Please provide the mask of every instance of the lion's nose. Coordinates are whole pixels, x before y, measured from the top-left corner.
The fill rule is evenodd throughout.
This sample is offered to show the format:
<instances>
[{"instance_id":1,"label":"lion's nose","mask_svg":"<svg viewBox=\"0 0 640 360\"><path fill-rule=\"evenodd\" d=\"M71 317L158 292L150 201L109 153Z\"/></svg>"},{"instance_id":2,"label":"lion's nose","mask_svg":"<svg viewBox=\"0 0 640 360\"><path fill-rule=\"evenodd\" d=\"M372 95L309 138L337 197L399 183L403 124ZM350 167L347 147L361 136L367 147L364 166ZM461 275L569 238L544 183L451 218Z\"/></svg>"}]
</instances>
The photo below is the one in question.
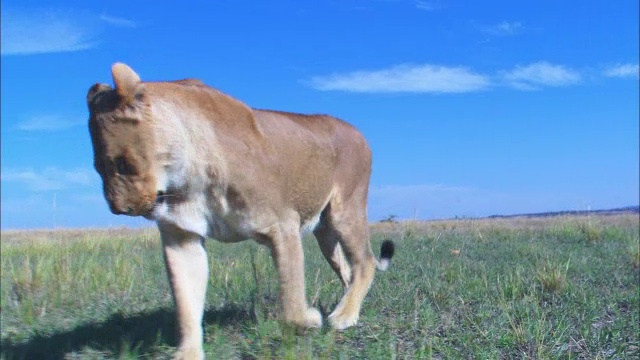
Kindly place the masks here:
<instances>
[{"instance_id":1,"label":"lion's nose","mask_svg":"<svg viewBox=\"0 0 640 360\"><path fill-rule=\"evenodd\" d=\"M111 206L111 212L116 215L126 215L131 213L132 212L132 208L128 206L126 207Z\"/></svg>"}]
</instances>

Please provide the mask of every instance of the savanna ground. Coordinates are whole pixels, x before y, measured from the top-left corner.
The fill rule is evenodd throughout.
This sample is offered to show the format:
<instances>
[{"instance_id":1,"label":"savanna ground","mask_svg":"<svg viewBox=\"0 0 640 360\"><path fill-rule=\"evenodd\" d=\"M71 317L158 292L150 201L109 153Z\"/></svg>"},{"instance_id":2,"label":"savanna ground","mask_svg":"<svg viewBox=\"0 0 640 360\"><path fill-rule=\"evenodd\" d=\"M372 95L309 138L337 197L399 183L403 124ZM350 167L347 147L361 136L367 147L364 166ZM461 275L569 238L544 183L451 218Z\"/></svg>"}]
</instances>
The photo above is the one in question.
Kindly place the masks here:
<instances>
[{"instance_id":1,"label":"savanna ground","mask_svg":"<svg viewBox=\"0 0 640 360\"><path fill-rule=\"evenodd\" d=\"M278 282L268 250L252 242L231 245L207 241L211 272L204 323L206 357L214 359L283 358L287 359L334 358L390 359L394 358L477 359L522 358L605 359L639 358L640 350L640 267L638 214L622 215L387 223L372 224L372 243L376 254L384 237L396 240L396 255L388 272L378 273L363 308L358 326L339 333L327 327L300 335L278 323ZM169 358L176 343L174 313L157 231L113 229L109 230L7 231L1 234L1 359ZM307 298L327 315L342 295L342 288L311 237L305 237Z\"/></svg>"}]
</instances>

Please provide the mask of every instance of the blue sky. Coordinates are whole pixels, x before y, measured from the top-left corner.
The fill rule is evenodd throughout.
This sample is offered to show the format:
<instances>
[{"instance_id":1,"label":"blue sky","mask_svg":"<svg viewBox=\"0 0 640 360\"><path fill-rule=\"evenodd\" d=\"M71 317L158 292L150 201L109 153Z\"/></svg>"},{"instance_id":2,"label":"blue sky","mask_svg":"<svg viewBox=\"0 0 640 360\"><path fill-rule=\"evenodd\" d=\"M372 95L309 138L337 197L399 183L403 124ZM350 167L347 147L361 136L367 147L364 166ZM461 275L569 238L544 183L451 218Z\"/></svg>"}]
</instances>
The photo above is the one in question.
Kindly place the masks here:
<instances>
[{"instance_id":1,"label":"blue sky","mask_svg":"<svg viewBox=\"0 0 640 360\"><path fill-rule=\"evenodd\" d=\"M111 215L102 197L100 179L93 169L85 100L87 89L96 82L111 83L110 65L118 60L132 66L144 80L166 80L196 77L254 107L308 113L326 113L345 119L359 128L369 140L374 156L368 215L373 222L389 215L425 219L638 205L639 167L638 1L538 1L534 2L429 0L345 1L197 1L180 3L56 1L2 1L1 91L1 228L99 227L153 225L143 219Z\"/></svg>"}]
</instances>

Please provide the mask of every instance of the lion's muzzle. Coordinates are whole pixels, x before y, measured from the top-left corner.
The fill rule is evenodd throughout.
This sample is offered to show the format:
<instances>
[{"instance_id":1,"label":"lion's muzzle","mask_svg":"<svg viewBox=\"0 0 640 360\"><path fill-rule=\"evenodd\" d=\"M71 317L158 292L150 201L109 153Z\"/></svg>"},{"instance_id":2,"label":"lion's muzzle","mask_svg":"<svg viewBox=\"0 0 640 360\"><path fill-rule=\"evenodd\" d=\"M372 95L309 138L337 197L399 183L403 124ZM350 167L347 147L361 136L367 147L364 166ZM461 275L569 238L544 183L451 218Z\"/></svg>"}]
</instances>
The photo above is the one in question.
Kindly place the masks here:
<instances>
[{"instance_id":1,"label":"lion's muzzle","mask_svg":"<svg viewBox=\"0 0 640 360\"><path fill-rule=\"evenodd\" d=\"M155 196L150 196L145 198L138 201L121 201L117 199L110 199L107 196L107 202L109 206L111 212L116 215L138 216L142 216L146 217L150 215L153 211L157 201Z\"/></svg>"},{"instance_id":2,"label":"lion's muzzle","mask_svg":"<svg viewBox=\"0 0 640 360\"><path fill-rule=\"evenodd\" d=\"M131 207L122 208L111 206L110 205L110 209L113 214L118 215L126 215L130 214L132 210Z\"/></svg>"}]
</instances>

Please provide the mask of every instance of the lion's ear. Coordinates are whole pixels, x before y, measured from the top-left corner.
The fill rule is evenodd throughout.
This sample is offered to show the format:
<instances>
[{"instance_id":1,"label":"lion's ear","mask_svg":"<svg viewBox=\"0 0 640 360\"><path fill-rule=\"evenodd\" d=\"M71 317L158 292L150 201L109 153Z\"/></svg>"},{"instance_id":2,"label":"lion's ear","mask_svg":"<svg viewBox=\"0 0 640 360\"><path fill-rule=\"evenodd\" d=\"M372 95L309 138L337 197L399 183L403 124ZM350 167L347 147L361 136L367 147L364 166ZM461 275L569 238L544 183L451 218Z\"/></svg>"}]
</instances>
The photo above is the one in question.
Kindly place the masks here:
<instances>
[{"instance_id":1,"label":"lion's ear","mask_svg":"<svg viewBox=\"0 0 640 360\"><path fill-rule=\"evenodd\" d=\"M137 95L141 93L143 87L139 76L128 66L122 63L116 63L112 65L112 75L114 83L115 84L117 93L121 96L121 98L128 102L133 100Z\"/></svg>"},{"instance_id":2,"label":"lion's ear","mask_svg":"<svg viewBox=\"0 0 640 360\"><path fill-rule=\"evenodd\" d=\"M87 96L87 104L91 105L96 98L97 95L104 92L112 89L110 85L105 84L95 83L89 90Z\"/></svg>"}]
</instances>

